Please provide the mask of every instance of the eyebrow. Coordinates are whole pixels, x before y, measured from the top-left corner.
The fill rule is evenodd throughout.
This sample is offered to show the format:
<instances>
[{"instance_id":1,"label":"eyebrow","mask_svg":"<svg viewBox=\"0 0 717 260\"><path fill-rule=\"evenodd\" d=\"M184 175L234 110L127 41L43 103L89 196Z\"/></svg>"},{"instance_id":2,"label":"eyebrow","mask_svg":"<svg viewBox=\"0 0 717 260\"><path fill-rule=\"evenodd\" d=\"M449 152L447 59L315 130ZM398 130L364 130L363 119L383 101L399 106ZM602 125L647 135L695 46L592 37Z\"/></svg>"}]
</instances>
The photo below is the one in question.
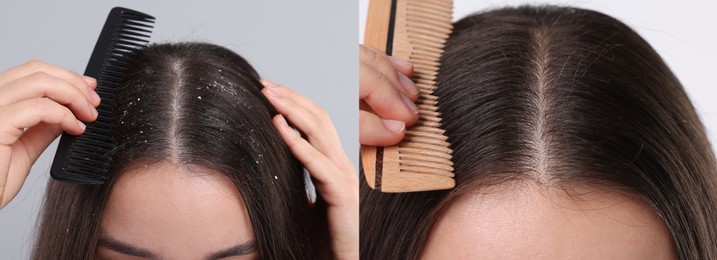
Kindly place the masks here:
<instances>
[{"instance_id":1,"label":"eyebrow","mask_svg":"<svg viewBox=\"0 0 717 260\"><path fill-rule=\"evenodd\" d=\"M125 242L123 242L111 237L103 237L98 240L98 245L121 254L146 258L151 259L161 259L149 250L138 247ZM205 258L208 260L217 260L233 256L237 256L250 254L256 252L256 242L252 240L248 242L243 243L209 254Z\"/></svg>"},{"instance_id":2,"label":"eyebrow","mask_svg":"<svg viewBox=\"0 0 717 260\"><path fill-rule=\"evenodd\" d=\"M217 260L233 256L237 256L250 254L256 252L256 241L250 241L245 243L236 245L232 247L210 254L205 258L208 260Z\"/></svg>"},{"instance_id":3,"label":"eyebrow","mask_svg":"<svg viewBox=\"0 0 717 260\"><path fill-rule=\"evenodd\" d=\"M115 252L127 255L140 257L152 259L158 259L158 257L148 250L146 249L139 248L128 243L122 242L118 240L111 237L103 237L98 240L98 245L106 248Z\"/></svg>"}]
</instances>

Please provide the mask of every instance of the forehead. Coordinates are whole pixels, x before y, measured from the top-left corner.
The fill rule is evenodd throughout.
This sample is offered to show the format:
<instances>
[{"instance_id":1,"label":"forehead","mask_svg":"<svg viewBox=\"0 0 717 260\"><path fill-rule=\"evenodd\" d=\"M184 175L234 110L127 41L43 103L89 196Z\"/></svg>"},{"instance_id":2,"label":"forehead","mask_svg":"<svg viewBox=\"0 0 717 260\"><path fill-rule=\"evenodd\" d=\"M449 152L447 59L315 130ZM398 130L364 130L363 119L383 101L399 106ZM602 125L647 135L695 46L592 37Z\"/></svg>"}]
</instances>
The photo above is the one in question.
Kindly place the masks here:
<instances>
[{"instance_id":1,"label":"forehead","mask_svg":"<svg viewBox=\"0 0 717 260\"><path fill-rule=\"evenodd\" d=\"M428 259L449 258L460 259L471 256L479 256L490 259L602 259L675 259L673 240L664 222L649 205L634 195L596 188L583 187L567 190L535 184L510 184L506 186L492 187L490 192L471 192L458 196L441 215L432 230L423 252L423 257Z\"/></svg>"},{"instance_id":2,"label":"forehead","mask_svg":"<svg viewBox=\"0 0 717 260\"><path fill-rule=\"evenodd\" d=\"M170 256L203 256L208 253L253 240L254 236L248 213L239 191L228 177L213 170L201 167L180 167L167 163L161 163L152 165L137 167L122 174L113 188L102 217L101 226L101 236L109 236L120 241L152 251L167 258L176 259Z\"/></svg>"}]
</instances>

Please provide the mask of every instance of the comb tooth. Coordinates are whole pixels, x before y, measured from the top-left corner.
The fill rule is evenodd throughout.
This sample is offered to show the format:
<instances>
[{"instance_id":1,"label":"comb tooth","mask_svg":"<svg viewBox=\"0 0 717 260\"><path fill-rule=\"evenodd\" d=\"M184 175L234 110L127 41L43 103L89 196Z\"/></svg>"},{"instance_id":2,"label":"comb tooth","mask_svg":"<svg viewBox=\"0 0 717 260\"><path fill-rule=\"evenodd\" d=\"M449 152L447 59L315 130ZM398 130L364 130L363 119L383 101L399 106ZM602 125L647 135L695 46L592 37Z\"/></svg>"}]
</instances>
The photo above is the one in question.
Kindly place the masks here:
<instances>
[{"instance_id":1,"label":"comb tooth","mask_svg":"<svg viewBox=\"0 0 717 260\"><path fill-rule=\"evenodd\" d=\"M422 94L421 97L425 99L419 100L421 101L416 103L419 107L419 108L423 107L427 110L433 111L437 111L437 107L436 102L437 104L438 100L435 96ZM425 98L425 97L430 97L430 100L429 98Z\"/></svg>"},{"instance_id":2,"label":"comb tooth","mask_svg":"<svg viewBox=\"0 0 717 260\"><path fill-rule=\"evenodd\" d=\"M444 25L451 25L451 19L450 15L446 15L446 11L450 12L451 7L437 7L431 6L410 4L406 6L405 11L407 15L406 20L410 19L415 16L418 15L430 17L426 23L440 21L444 23Z\"/></svg>"},{"instance_id":3,"label":"comb tooth","mask_svg":"<svg viewBox=\"0 0 717 260\"><path fill-rule=\"evenodd\" d=\"M143 23L133 19L124 19L123 22L125 26L138 27L154 28L152 27L154 26L150 23Z\"/></svg>"},{"instance_id":4,"label":"comb tooth","mask_svg":"<svg viewBox=\"0 0 717 260\"><path fill-rule=\"evenodd\" d=\"M419 71L421 73L430 74L434 74L435 72L439 67L439 61L436 59L429 57L422 57L419 59L415 59L413 65L415 70Z\"/></svg>"},{"instance_id":5,"label":"comb tooth","mask_svg":"<svg viewBox=\"0 0 717 260\"><path fill-rule=\"evenodd\" d=\"M424 101L428 102L437 100L439 98L431 93L423 93L425 94L420 94L419 96L422 102ZM432 87L436 87L433 85L428 85L428 86Z\"/></svg>"},{"instance_id":6,"label":"comb tooth","mask_svg":"<svg viewBox=\"0 0 717 260\"><path fill-rule=\"evenodd\" d=\"M420 105L426 105L433 106L433 107L437 106L438 102L437 100L420 100Z\"/></svg>"},{"instance_id":7,"label":"comb tooth","mask_svg":"<svg viewBox=\"0 0 717 260\"><path fill-rule=\"evenodd\" d=\"M415 66L417 65L421 65L422 68L436 68L430 71L437 70L439 66L439 62L437 60L425 59L416 59L413 64L414 68L415 69L416 69Z\"/></svg>"},{"instance_id":8,"label":"comb tooth","mask_svg":"<svg viewBox=\"0 0 717 260\"><path fill-rule=\"evenodd\" d=\"M434 122L422 120L418 120L412 127L420 127L422 126L434 128L438 128L440 126L440 122Z\"/></svg>"},{"instance_id":9,"label":"comb tooth","mask_svg":"<svg viewBox=\"0 0 717 260\"><path fill-rule=\"evenodd\" d=\"M420 55L425 57L429 57L437 60L440 59L442 52L440 52L435 49L433 49L429 47L416 46L413 50L413 54L416 55Z\"/></svg>"},{"instance_id":10,"label":"comb tooth","mask_svg":"<svg viewBox=\"0 0 717 260\"><path fill-rule=\"evenodd\" d=\"M419 88L419 97L432 96L431 94L433 93L434 87L429 87L431 88ZM432 100L436 100L434 99L429 99Z\"/></svg>"},{"instance_id":11,"label":"comb tooth","mask_svg":"<svg viewBox=\"0 0 717 260\"><path fill-rule=\"evenodd\" d=\"M437 175L442 175L445 177L454 177L453 170L455 169L451 166L445 165L429 162L424 161L423 159L419 160L411 159L405 159L399 164L401 169L397 174L413 173L417 173Z\"/></svg>"},{"instance_id":12,"label":"comb tooth","mask_svg":"<svg viewBox=\"0 0 717 260\"><path fill-rule=\"evenodd\" d=\"M449 168L450 169L445 169L425 168L418 166L403 166L400 175L417 175L432 176L437 179L448 179L452 180L454 174L452 173L453 169ZM447 189L454 187L453 186L442 188ZM426 190L431 190L430 188ZM442 181L445 182L445 180Z\"/></svg>"},{"instance_id":13,"label":"comb tooth","mask_svg":"<svg viewBox=\"0 0 717 260\"><path fill-rule=\"evenodd\" d=\"M452 154L452 150L450 148L437 145L421 143L404 143L399 146L400 149L407 148L405 149L411 148L415 148L425 150L429 150L441 152L449 155Z\"/></svg>"},{"instance_id":14,"label":"comb tooth","mask_svg":"<svg viewBox=\"0 0 717 260\"><path fill-rule=\"evenodd\" d=\"M446 143L447 138L443 135L434 133L429 133L411 130L408 130L408 131L405 138L411 140L417 141L434 144L442 144Z\"/></svg>"},{"instance_id":15,"label":"comb tooth","mask_svg":"<svg viewBox=\"0 0 717 260\"><path fill-rule=\"evenodd\" d=\"M418 72L414 77L416 82L416 84L418 84L426 88L434 88L436 83L435 78L436 80L436 76L430 74Z\"/></svg>"},{"instance_id":16,"label":"comb tooth","mask_svg":"<svg viewBox=\"0 0 717 260\"><path fill-rule=\"evenodd\" d=\"M141 43L143 45L149 42L147 39L144 39L131 36L123 34L121 34L117 36L119 37L117 38L122 39L129 41L132 41Z\"/></svg>"},{"instance_id":17,"label":"comb tooth","mask_svg":"<svg viewBox=\"0 0 717 260\"><path fill-rule=\"evenodd\" d=\"M434 169L448 169L452 168L452 162L448 159L441 158L424 154L401 153L399 156L400 161L400 165L405 167L408 166L422 166Z\"/></svg>"},{"instance_id":18,"label":"comb tooth","mask_svg":"<svg viewBox=\"0 0 717 260\"><path fill-rule=\"evenodd\" d=\"M423 48L432 48L438 50L439 50L444 46L447 39L434 38L427 34L418 34L414 36L411 37L416 40L420 40L424 39L422 43L420 45L416 45L417 47L419 46Z\"/></svg>"},{"instance_id":19,"label":"comb tooth","mask_svg":"<svg viewBox=\"0 0 717 260\"><path fill-rule=\"evenodd\" d=\"M423 149L427 147L431 147L431 145L424 145L419 147L417 146L398 146L397 149L399 157L411 158L415 158L415 156L420 156L429 157L431 158L421 159L419 160L424 160L436 162L442 164L442 165L453 166L453 162L449 160L452 158L451 153L447 153L442 150L435 150Z\"/></svg>"},{"instance_id":20,"label":"comb tooth","mask_svg":"<svg viewBox=\"0 0 717 260\"><path fill-rule=\"evenodd\" d=\"M118 38L117 40L116 38L116 43L119 44L135 48L135 49L143 44L139 44L133 41L128 40L125 38Z\"/></svg>"},{"instance_id":21,"label":"comb tooth","mask_svg":"<svg viewBox=\"0 0 717 260\"><path fill-rule=\"evenodd\" d=\"M120 17L124 18L126 17L134 19L145 19L154 22L155 19L154 16L149 15L144 13L138 12L134 10L126 9L126 8L120 13Z\"/></svg>"},{"instance_id":22,"label":"comb tooth","mask_svg":"<svg viewBox=\"0 0 717 260\"><path fill-rule=\"evenodd\" d=\"M399 154L403 155L404 154L419 154L437 157L437 158L441 158L449 160L451 159L451 155L441 151L427 150L414 147L399 147Z\"/></svg>"},{"instance_id":23,"label":"comb tooth","mask_svg":"<svg viewBox=\"0 0 717 260\"><path fill-rule=\"evenodd\" d=\"M430 56L426 56L419 52L412 52L413 58L415 60L421 60L426 59L431 60L436 62L440 59L440 55L436 58L435 54L443 54L443 51L441 49L445 44L439 41L435 41L431 42L427 41L424 43L415 45L410 49L415 50L423 50L431 54ZM425 37L430 37L430 35L422 34L421 36L411 37L412 38L420 38L418 39L410 39L415 41Z\"/></svg>"},{"instance_id":24,"label":"comb tooth","mask_svg":"<svg viewBox=\"0 0 717 260\"><path fill-rule=\"evenodd\" d=\"M415 125L410 128L412 129L410 130L424 133L428 133L436 135L440 135L444 134L445 130L439 128L426 126L420 125Z\"/></svg>"},{"instance_id":25,"label":"comb tooth","mask_svg":"<svg viewBox=\"0 0 717 260\"><path fill-rule=\"evenodd\" d=\"M435 25L436 27L443 28L452 28L451 21L445 18L441 17L441 12L439 11L427 12L423 12L426 10L416 7L411 8L407 8L405 12L409 15L404 22L410 23L408 22L415 23L422 23Z\"/></svg>"},{"instance_id":26,"label":"comb tooth","mask_svg":"<svg viewBox=\"0 0 717 260\"><path fill-rule=\"evenodd\" d=\"M131 26L127 25L123 25L119 27L122 31L131 31L140 32L151 33L151 31L150 30L139 27ZM149 37L149 35L148 35L144 35L142 36Z\"/></svg>"},{"instance_id":27,"label":"comb tooth","mask_svg":"<svg viewBox=\"0 0 717 260\"><path fill-rule=\"evenodd\" d=\"M422 80L419 79L416 84L419 88L419 98L422 100L418 100L418 103L422 102L424 98L427 101L434 101L438 99L433 95L432 94L435 89L436 89L436 85L428 84Z\"/></svg>"},{"instance_id":28,"label":"comb tooth","mask_svg":"<svg viewBox=\"0 0 717 260\"><path fill-rule=\"evenodd\" d=\"M423 111L422 114L422 116L428 116L438 118L440 118L440 114L439 112L431 111Z\"/></svg>"},{"instance_id":29,"label":"comb tooth","mask_svg":"<svg viewBox=\"0 0 717 260\"><path fill-rule=\"evenodd\" d=\"M413 58L410 60L417 59L427 59L435 61L438 61L443 51L437 48L433 48L428 46L416 45L409 48L403 47L397 47L393 50L407 52L411 54Z\"/></svg>"},{"instance_id":30,"label":"comb tooth","mask_svg":"<svg viewBox=\"0 0 717 260\"><path fill-rule=\"evenodd\" d=\"M442 120L438 117L429 115L422 114L421 116L420 114L420 118L419 120L434 122L439 122Z\"/></svg>"},{"instance_id":31,"label":"comb tooth","mask_svg":"<svg viewBox=\"0 0 717 260\"><path fill-rule=\"evenodd\" d=\"M115 45L115 50L118 51L122 51L128 53L130 53L136 49L136 48L123 45L119 44L117 45Z\"/></svg>"},{"instance_id":32,"label":"comb tooth","mask_svg":"<svg viewBox=\"0 0 717 260\"><path fill-rule=\"evenodd\" d=\"M420 136L416 136L408 135L403 139L407 142L415 142L428 144L432 145L449 146L449 145L450 144L443 140L441 140L434 138L428 138Z\"/></svg>"},{"instance_id":33,"label":"comb tooth","mask_svg":"<svg viewBox=\"0 0 717 260\"><path fill-rule=\"evenodd\" d=\"M452 3L444 1L422 1L406 1L406 9L411 9L415 8L426 12L432 11L444 15L441 17L450 17L452 10Z\"/></svg>"},{"instance_id":34,"label":"comb tooth","mask_svg":"<svg viewBox=\"0 0 717 260\"><path fill-rule=\"evenodd\" d=\"M153 26L156 20L154 17L144 16L139 16L128 14L122 14L124 15L120 16L120 20L123 22L127 20L130 21L139 22L147 24Z\"/></svg>"},{"instance_id":35,"label":"comb tooth","mask_svg":"<svg viewBox=\"0 0 717 260\"><path fill-rule=\"evenodd\" d=\"M441 113L437 111L425 110L420 110L419 108L419 120L423 119L421 118L427 118L424 120L436 121L440 122L441 114ZM438 118L438 120L433 119L435 118Z\"/></svg>"},{"instance_id":36,"label":"comb tooth","mask_svg":"<svg viewBox=\"0 0 717 260\"><path fill-rule=\"evenodd\" d=\"M129 28L131 30L143 30L151 33L151 29L154 27L149 24L141 22L137 22L136 20L123 20L121 24L118 28L121 30Z\"/></svg>"},{"instance_id":37,"label":"comb tooth","mask_svg":"<svg viewBox=\"0 0 717 260\"><path fill-rule=\"evenodd\" d=\"M120 17L124 18L139 19L146 19L151 21L154 22L155 18L155 17L146 14L133 10L128 9L124 9L120 14Z\"/></svg>"},{"instance_id":38,"label":"comb tooth","mask_svg":"<svg viewBox=\"0 0 717 260\"><path fill-rule=\"evenodd\" d=\"M146 34L143 34L132 31L126 30L122 30L118 33L121 35L129 35L133 36L140 37L150 38L150 35Z\"/></svg>"},{"instance_id":39,"label":"comb tooth","mask_svg":"<svg viewBox=\"0 0 717 260\"><path fill-rule=\"evenodd\" d=\"M453 27L453 26L434 14L419 12L421 11L413 11L409 9L408 12L411 15L406 19L407 25L409 28L416 25L421 25L421 24L435 28L437 28L444 32L448 31L449 34ZM443 35L439 35L440 38L448 38Z\"/></svg>"},{"instance_id":40,"label":"comb tooth","mask_svg":"<svg viewBox=\"0 0 717 260\"><path fill-rule=\"evenodd\" d=\"M427 104L424 102L421 103L416 105L418 106L419 110L428 111L435 111L437 110L435 105L431 104Z\"/></svg>"},{"instance_id":41,"label":"comb tooth","mask_svg":"<svg viewBox=\"0 0 717 260\"><path fill-rule=\"evenodd\" d=\"M153 17L145 14L137 13L125 12L120 15L121 18L130 19L140 20L148 22L155 22L156 19Z\"/></svg>"}]
</instances>

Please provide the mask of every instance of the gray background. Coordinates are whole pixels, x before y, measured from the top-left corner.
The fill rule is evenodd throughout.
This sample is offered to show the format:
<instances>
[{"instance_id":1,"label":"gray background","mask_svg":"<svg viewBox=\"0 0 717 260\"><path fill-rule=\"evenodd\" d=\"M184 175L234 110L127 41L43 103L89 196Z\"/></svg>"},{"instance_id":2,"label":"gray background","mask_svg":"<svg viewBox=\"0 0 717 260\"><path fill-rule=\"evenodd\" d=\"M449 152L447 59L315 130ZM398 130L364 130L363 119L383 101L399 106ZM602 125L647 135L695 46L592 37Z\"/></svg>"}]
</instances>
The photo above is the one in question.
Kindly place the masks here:
<instances>
[{"instance_id":1,"label":"gray background","mask_svg":"<svg viewBox=\"0 0 717 260\"><path fill-rule=\"evenodd\" d=\"M85 67L108 12L113 6L122 6L150 14L158 18L151 42L184 41L207 41L230 48L247 59L262 76L290 87L322 106L328 111L342 139L343 146L356 165L358 156L357 83L357 5L355 1L314 0L308 1L275 0L249 1L40 1L18 1L0 0L0 72L31 59L37 59L82 73ZM36 220L49 174L49 169L56 146L56 141L38 160L19 195L0 212L0 259L27 259L34 240Z\"/></svg>"}]
</instances>

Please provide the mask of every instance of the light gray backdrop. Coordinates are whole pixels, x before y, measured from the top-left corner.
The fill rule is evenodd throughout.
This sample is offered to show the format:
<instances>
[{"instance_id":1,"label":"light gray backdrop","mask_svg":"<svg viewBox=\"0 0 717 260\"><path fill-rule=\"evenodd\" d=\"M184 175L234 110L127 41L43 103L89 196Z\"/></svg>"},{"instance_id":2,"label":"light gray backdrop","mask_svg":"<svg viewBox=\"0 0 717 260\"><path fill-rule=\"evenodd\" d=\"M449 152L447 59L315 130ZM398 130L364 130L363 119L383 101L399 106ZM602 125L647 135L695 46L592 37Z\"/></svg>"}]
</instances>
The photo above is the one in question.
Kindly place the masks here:
<instances>
[{"instance_id":1,"label":"light gray backdrop","mask_svg":"<svg viewBox=\"0 0 717 260\"><path fill-rule=\"evenodd\" d=\"M157 22L152 38L152 42L181 41L207 41L230 48L244 57L265 77L290 87L322 106L328 111L342 139L343 146L356 165L358 156L357 98L358 94L357 27L357 5L355 1L314 0L310 1L275 0L249 1L77 1L18 1L0 0L0 72L31 59L38 59L82 73L85 67L109 10L116 5L131 8L156 16ZM0 259L27 259L33 242L37 215L43 197L52 158L56 147L55 142L36 163L21 192L0 214Z\"/></svg>"}]
</instances>

